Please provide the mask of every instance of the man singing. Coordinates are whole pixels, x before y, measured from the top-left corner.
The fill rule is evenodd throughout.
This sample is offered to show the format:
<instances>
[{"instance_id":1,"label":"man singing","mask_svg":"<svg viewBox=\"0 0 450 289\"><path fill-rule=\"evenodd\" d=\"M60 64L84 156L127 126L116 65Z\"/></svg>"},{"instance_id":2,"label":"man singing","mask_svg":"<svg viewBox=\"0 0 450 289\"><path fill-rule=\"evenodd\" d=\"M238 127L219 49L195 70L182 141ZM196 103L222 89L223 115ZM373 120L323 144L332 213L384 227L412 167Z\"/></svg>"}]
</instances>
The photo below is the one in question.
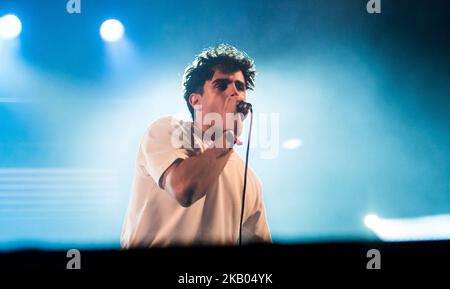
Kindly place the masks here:
<instances>
[{"instance_id":1,"label":"man singing","mask_svg":"<svg viewBox=\"0 0 450 289\"><path fill-rule=\"evenodd\" d=\"M242 113L236 119L238 102L246 101L246 89L254 89L255 70L253 61L243 52L230 45L223 44L202 51L186 69L183 77L184 97L194 122L181 121L171 117L165 117L155 121L147 130L141 142L138 154L132 194L122 230L121 242L122 248L135 248L196 245L234 245L238 243L240 224L245 163L233 149L242 130ZM248 173L242 231L242 243L272 242L266 218L261 183L249 167Z\"/></svg>"}]
</instances>

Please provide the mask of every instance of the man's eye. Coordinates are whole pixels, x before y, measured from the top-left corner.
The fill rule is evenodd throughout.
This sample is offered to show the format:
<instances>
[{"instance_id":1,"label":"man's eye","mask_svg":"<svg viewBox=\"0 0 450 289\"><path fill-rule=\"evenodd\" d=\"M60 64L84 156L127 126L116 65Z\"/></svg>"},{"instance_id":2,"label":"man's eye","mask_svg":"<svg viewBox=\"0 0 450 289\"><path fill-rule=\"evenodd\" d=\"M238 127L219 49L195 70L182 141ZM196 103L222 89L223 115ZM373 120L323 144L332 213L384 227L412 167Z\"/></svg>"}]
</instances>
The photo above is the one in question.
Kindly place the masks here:
<instances>
[{"instance_id":1,"label":"man's eye","mask_svg":"<svg viewBox=\"0 0 450 289\"><path fill-rule=\"evenodd\" d=\"M217 84L217 88L222 91L225 91L227 87L227 83L221 83L223 82Z\"/></svg>"},{"instance_id":2,"label":"man's eye","mask_svg":"<svg viewBox=\"0 0 450 289\"><path fill-rule=\"evenodd\" d=\"M236 88L240 91L244 91L245 90L244 85L244 84L240 82L236 82Z\"/></svg>"}]
</instances>

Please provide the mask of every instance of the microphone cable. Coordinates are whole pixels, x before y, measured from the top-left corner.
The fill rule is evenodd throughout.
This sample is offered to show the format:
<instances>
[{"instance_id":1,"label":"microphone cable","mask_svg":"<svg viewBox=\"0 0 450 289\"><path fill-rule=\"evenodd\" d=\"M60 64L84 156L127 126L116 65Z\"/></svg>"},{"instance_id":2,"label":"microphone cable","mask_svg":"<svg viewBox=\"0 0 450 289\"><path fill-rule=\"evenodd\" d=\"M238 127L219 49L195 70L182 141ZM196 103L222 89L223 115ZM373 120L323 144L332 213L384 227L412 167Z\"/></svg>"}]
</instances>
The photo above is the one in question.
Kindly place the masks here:
<instances>
[{"instance_id":1,"label":"microphone cable","mask_svg":"<svg viewBox=\"0 0 450 289\"><path fill-rule=\"evenodd\" d=\"M244 182L242 196L242 200L241 211L239 229L239 246L243 245L242 244L242 238L243 220L245 204L246 189L247 179L248 163L249 151L251 135L253 118L253 112L252 107L250 103L246 103L242 102L239 105L245 106L249 110L251 114L249 132L247 145L246 154L245 164L244 175Z\"/></svg>"}]
</instances>

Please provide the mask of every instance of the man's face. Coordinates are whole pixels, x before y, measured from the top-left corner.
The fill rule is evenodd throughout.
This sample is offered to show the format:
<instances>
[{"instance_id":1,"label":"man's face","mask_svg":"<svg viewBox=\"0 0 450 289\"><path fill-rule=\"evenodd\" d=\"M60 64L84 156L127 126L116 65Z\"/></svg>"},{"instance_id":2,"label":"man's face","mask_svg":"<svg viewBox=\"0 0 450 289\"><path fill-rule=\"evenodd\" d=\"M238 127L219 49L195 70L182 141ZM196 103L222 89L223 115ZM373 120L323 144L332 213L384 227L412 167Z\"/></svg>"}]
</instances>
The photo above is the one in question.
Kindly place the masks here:
<instances>
[{"instance_id":1,"label":"man's face","mask_svg":"<svg viewBox=\"0 0 450 289\"><path fill-rule=\"evenodd\" d=\"M206 81L203 87L203 94L201 95L195 93L191 95L190 101L194 108L201 106L202 117L204 120L208 113L217 113L221 115L223 122L223 128L225 128L226 114L229 113L236 114L236 107L238 102L242 101L246 101L246 89L244 76L241 70L230 73L225 73L216 68L212 78L212 79ZM205 121L196 118L197 123L202 125L205 129ZM237 125L241 127L241 123Z\"/></svg>"}]
</instances>

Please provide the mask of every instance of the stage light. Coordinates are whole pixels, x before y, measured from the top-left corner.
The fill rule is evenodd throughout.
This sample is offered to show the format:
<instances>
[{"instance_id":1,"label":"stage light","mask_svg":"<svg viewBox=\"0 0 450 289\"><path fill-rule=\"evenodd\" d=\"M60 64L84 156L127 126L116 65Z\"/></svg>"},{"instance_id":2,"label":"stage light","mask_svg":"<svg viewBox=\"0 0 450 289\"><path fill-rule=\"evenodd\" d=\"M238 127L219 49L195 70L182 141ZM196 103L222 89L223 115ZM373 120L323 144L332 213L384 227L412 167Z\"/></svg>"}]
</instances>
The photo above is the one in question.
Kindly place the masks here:
<instances>
[{"instance_id":1,"label":"stage light","mask_svg":"<svg viewBox=\"0 0 450 289\"><path fill-rule=\"evenodd\" d=\"M124 28L123 24L119 21L115 19L111 19L104 21L100 29L100 34L103 39L108 42L114 42L120 40L123 36L124 32Z\"/></svg>"},{"instance_id":2,"label":"stage light","mask_svg":"<svg viewBox=\"0 0 450 289\"><path fill-rule=\"evenodd\" d=\"M0 18L0 37L5 39L9 39L18 37L20 34L22 30L22 25L20 20L17 16L10 14L9 14Z\"/></svg>"},{"instance_id":3,"label":"stage light","mask_svg":"<svg viewBox=\"0 0 450 289\"><path fill-rule=\"evenodd\" d=\"M364 222L367 227L373 229L377 224L379 220L379 219L376 215L372 214L368 214L364 219Z\"/></svg>"},{"instance_id":4,"label":"stage light","mask_svg":"<svg viewBox=\"0 0 450 289\"><path fill-rule=\"evenodd\" d=\"M369 228L383 241L414 241L437 240L450 240L450 215L442 215L426 216L413 218L391 219L387 219L381 218L372 214L365 216L364 221L365 225Z\"/></svg>"},{"instance_id":5,"label":"stage light","mask_svg":"<svg viewBox=\"0 0 450 289\"><path fill-rule=\"evenodd\" d=\"M295 149L301 146L302 145L302 141L299 139L291 139L283 142L283 148L291 150Z\"/></svg>"}]
</instances>

